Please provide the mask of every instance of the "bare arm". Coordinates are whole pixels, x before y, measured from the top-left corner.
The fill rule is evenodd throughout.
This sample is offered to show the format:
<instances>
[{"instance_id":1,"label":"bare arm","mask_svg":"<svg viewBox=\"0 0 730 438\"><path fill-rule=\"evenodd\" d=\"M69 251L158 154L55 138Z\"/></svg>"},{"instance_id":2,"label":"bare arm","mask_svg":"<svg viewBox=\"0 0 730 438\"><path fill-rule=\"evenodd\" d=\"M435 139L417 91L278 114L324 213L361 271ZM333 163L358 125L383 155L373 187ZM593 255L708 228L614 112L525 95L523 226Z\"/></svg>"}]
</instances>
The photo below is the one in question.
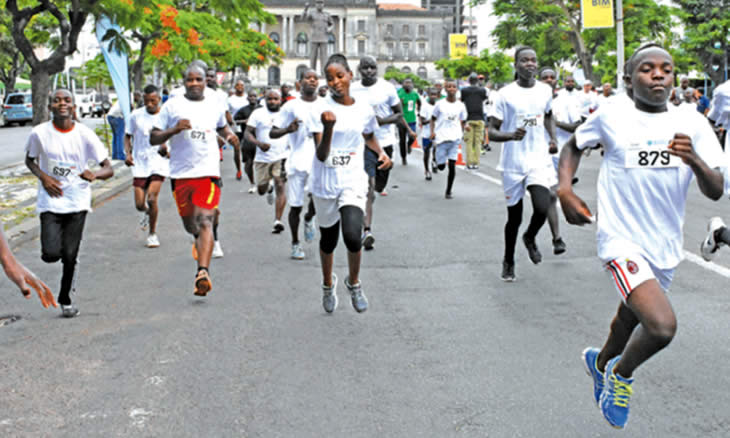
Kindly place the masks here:
<instances>
[{"instance_id":1,"label":"bare arm","mask_svg":"<svg viewBox=\"0 0 730 438\"><path fill-rule=\"evenodd\" d=\"M489 126L488 133L489 137L492 141L503 142L518 140L520 140L525 137L526 132L523 128L519 128L513 132L506 132L501 130L502 121L494 117L490 117L489 122Z\"/></svg>"},{"instance_id":2,"label":"bare arm","mask_svg":"<svg viewBox=\"0 0 730 438\"><path fill-rule=\"evenodd\" d=\"M97 179L104 180L111 178L113 176L114 172L109 159L106 159L100 163L101 166L99 170L93 171L86 169L79 177L89 182L92 182Z\"/></svg>"},{"instance_id":3,"label":"bare arm","mask_svg":"<svg viewBox=\"0 0 730 438\"><path fill-rule=\"evenodd\" d=\"M572 186L572 180L579 166L582 155L582 151L577 148L575 136L573 135L568 142L564 145L560 156L558 173L559 181L559 187L557 193L565 216L568 223L576 225L582 225L591 223L591 214L585 202L574 193Z\"/></svg>"},{"instance_id":4,"label":"bare arm","mask_svg":"<svg viewBox=\"0 0 730 438\"><path fill-rule=\"evenodd\" d=\"M380 146L373 132L368 134L363 134L365 141L366 147L375 152L378 156L378 162L381 163L377 168L382 170L392 167L392 162L388 155L384 152Z\"/></svg>"},{"instance_id":5,"label":"bare arm","mask_svg":"<svg viewBox=\"0 0 730 438\"><path fill-rule=\"evenodd\" d=\"M680 157L685 164L691 167L697 179L698 185L702 193L707 197L713 200L718 200L722 197L724 190L724 179L723 174L719 170L710 168L704 160L697 155L692 144L691 138L683 134L675 134L674 138L669 146L670 154Z\"/></svg>"},{"instance_id":6,"label":"bare arm","mask_svg":"<svg viewBox=\"0 0 730 438\"><path fill-rule=\"evenodd\" d=\"M548 133L550 139L549 142L549 150L551 154L557 153L556 127L555 122L552 111L545 114L544 122L545 128Z\"/></svg>"},{"instance_id":7,"label":"bare arm","mask_svg":"<svg viewBox=\"0 0 730 438\"><path fill-rule=\"evenodd\" d=\"M253 127L247 125L244 135L244 139L248 142L262 149L265 153L270 147L269 143L260 142L255 136L255 131Z\"/></svg>"},{"instance_id":8,"label":"bare arm","mask_svg":"<svg viewBox=\"0 0 730 438\"><path fill-rule=\"evenodd\" d=\"M333 132L333 127L336 122L336 115L330 111L326 111L321 114L321 119L323 126L323 133L315 133L314 137L316 148L316 156L319 161L324 162L329 156L331 148L331 143Z\"/></svg>"},{"instance_id":9,"label":"bare arm","mask_svg":"<svg viewBox=\"0 0 730 438\"><path fill-rule=\"evenodd\" d=\"M273 139L279 138L290 133L296 132L298 130L300 121L299 119L296 119L290 123L286 128L279 128L275 125L271 130L269 136Z\"/></svg>"},{"instance_id":10,"label":"bare arm","mask_svg":"<svg viewBox=\"0 0 730 438\"><path fill-rule=\"evenodd\" d=\"M150 133L150 145L161 145L169 140L173 136L185 130L193 128L190 121L186 119L182 119L173 127L169 128L165 130L161 130L157 128L153 128Z\"/></svg>"},{"instance_id":11,"label":"bare arm","mask_svg":"<svg viewBox=\"0 0 730 438\"><path fill-rule=\"evenodd\" d=\"M60 197L63 195L63 191L61 187L61 183L44 172L37 163L36 159L26 155L25 162L26 165L33 175L37 177L41 183L45 191L52 197Z\"/></svg>"},{"instance_id":12,"label":"bare arm","mask_svg":"<svg viewBox=\"0 0 730 438\"><path fill-rule=\"evenodd\" d=\"M36 290L44 308L47 308L51 304L54 308L58 306L49 287L44 282L39 279L16 259L9 247L1 228L0 229L0 261L7 277L17 285L21 292L26 298L30 298L31 294L31 287Z\"/></svg>"},{"instance_id":13,"label":"bare arm","mask_svg":"<svg viewBox=\"0 0 730 438\"><path fill-rule=\"evenodd\" d=\"M237 135L231 130L229 125L225 125L224 127L217 129L218 135L222 137L225 141L231 144L235 147L239 147L239 140Z\"/></svg>"},{"instance_id":14,"label":"bare arm","mask_svg":"<svg viewBox=\"0 0 730 438\"><path fill-rule=\"evenodd\" d=\"M125 156L125 164L128 166L133 166L134 164L132 152L132 141L131 143L132 136L128 134L125 134L124 138Z\"/></svg>"},{"instance_id":15,"label":"bare arm","mask_svg":"<svg viewBox=\"0 0 730 438\"><path fill-rule=\"evenodd\" d=\"M395 105L391 106L391 109L393 113L389 116L383 118L376 116L376 119L380 127L381 126L391 124L398 124L402 126L407 126L403 117L403 113L402 106L399 102Z\"/></svg>"}]
</instances>

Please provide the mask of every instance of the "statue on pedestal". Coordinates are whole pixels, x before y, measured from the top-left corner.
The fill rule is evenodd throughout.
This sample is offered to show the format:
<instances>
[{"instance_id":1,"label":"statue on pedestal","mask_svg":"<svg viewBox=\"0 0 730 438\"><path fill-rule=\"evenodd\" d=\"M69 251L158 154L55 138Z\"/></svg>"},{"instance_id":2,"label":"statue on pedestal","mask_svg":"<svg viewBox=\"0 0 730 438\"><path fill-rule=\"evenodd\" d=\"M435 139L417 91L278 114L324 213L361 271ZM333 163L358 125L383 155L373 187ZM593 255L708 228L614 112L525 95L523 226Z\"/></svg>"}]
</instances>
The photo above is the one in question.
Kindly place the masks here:
<instances>
[{"instance_id":1,"label":"statue on pedestal","mask_svg":"<svg viewBox=\"0 0 730 438\"><path fill-rule=\"evenodd\" d=\"M324 11L324 0L317 0L315 3L316 8L313 12L309 10L310 6L308 2L305 4L305 8L302 17L305 21L311 22L311 45L310 68L316 70L316 63L318 56L323 68L328 56L327 51L328 37L328 33L332 31L334 24L331 15Z\"/></svg>"}]
</instances>

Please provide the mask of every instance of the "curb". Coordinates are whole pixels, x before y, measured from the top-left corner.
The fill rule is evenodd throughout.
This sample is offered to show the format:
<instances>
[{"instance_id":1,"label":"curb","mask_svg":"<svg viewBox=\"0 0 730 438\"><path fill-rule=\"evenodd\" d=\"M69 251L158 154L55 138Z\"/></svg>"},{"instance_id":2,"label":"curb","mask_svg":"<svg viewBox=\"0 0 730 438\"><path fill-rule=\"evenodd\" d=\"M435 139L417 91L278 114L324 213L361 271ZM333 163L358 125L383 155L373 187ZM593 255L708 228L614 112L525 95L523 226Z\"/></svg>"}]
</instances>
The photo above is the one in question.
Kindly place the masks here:
<instances>
[{"instance_id":1,"label":"curb","mask_svg":"<svg viewBox=\"0 0 730 438\"><path fill-rule=\"evenodd\" d=\"M92 209L98 205L128 189L132 186L132 174L130 168L124 165L124 161L113 162L114 175L111 179L95 187L92 186ZM26 243L39 237L40 233L40 224L37 214L35 216L5 231L5 235L10 247L14 249Z\"/></svg>"}]
</instances>

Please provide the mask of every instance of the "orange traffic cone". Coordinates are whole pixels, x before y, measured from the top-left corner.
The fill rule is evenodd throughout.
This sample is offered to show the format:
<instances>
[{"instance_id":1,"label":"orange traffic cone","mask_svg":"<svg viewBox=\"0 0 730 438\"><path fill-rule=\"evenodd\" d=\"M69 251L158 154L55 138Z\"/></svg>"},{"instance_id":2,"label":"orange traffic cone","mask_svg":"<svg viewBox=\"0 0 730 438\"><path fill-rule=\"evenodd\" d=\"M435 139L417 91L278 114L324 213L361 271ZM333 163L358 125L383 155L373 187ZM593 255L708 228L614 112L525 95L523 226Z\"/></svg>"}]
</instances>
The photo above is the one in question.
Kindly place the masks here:
<instances>
[{"instance_id":1,"label":"orange traffic cone","mask_svg":"<svg viewBox=\"0 0 730 438\"><path fill-rule=\"evenodd\" d=\"M458 157L456 163L456 165L465 166L466 164L466 163L463 158L462 149L463 149L461 143L459 146L459 150Z\"/></svg>"},{"instance_id":2,"label":"orange traffic cone","mask_svg":"<svg viewBox=\"0 0 730 438\"><path fill-rule=\"evenodd\" d=\"M419 149L420 147L419 143L418 143L417 139L414 139L413 143L411 144L411 148L414 149Z\"/></svg>"}]
</instances>

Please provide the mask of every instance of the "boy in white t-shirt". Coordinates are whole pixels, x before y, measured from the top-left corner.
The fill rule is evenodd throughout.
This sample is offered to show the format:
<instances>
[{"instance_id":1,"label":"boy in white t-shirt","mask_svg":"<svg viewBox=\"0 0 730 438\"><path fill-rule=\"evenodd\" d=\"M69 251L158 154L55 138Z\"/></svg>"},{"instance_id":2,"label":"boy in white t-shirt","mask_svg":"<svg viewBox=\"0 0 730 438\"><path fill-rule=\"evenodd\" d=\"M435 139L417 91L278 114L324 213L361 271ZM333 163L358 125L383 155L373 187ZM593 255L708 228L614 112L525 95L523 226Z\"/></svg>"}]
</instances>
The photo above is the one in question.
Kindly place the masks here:
<instances>
[{"instance_id":1,"label":"boy in white t-shirt","mask_svg":"<svg viewBox=\"0 0 730 438\"><path fill-rule=\"evenodd\" d=\"M502 183L509 217L505 226L505 251L501 278L508 283L515 280L515 267L514 252L520 225L522 220L523 198L526 192L530 193L533 209L533 214L529 225L522 237L531 261L535 264L542 262L542 256L536 244L536 236L545 222L551 200L550 189L556 182L556 175L550 155L557 152L557 145L554 120L552 116L552 88L536 80L537 58L535 51L529 47L519 47L515 55L516 81L500 89L490 114L489 138L495 141L503 142L498 170L502 172Z\"/></svg>"},{"instance_id":2,"label":"boy in white t-shirt","mask_svg":"<svg viewBox=\"0 0 730 438\"><path fill-rule=\"evenodd\" d=\"M465 122L467 118L467 111L464 103L456 98L458 89L455 80L446 80L444 88L447 94L446 98L438 101L435 105L432 113L430 127L431 131L430 138L436 146L435 152L438 169L443 171L446 167L448 159L448 169L447 185L445 195L445 199L453 199L452 190L455 177L455 167L459 152L459 147L465 128Z\"/></svg>"},{"instance_id":3,"label":"boy in white t-shirt","mask_svg":"<svg viewBox=\"0 0 730 438\"><path fill-rule=\"evenodd\" d=\"M419 121L422 128L421 133L425 179L429 181L432 179L432 174L430 168L432 146L433 142L431 138L431 121L433 114L434 107L439 99L438 91L434 88L428 88L428 99L421 104L421 108L419 112ZM437 169L434 165L433 171L437 173Z\"/></svg>"},{"instance_id":4,"label":"boy in white t-shirt","mask_svg":"<svg viewBox=\"0 0 730 438\"><path fill-rule=\"evenodd\" d=\"M58 299L64 317L73 317L79 314L78 307L71 301L70 293L73 289L78 253L83 233L87 212L91 210L91 182L97 179L108 179L114 175L106 149L94 132L83 124L74 122L75 106L72 93L64 89L58 89L52 95L49 107L53 120L34 127L26 143L26 165L40 181L37 200L37 209L40 214L42 260L47 263L62 262L63 271ZM88 161L100 164L101 168L95 171L88 169Z\"/></svg>"},{"instance_id":5,"label":"boy in white t-shirt","mask_svg":"<svg viewBox=\"0 0 730 438\"><path fill-rule=\"evenodd\" d=\"M160 244L156 231L158 212L158 197L163 182L169 175L169 162L167 158L159 154L159 147L150 145L149 140L149 133L155 125L160 109L161 98L158 89L153 85L149 85L144 88L143 100L144 106L133 111L126 127L125 144L125 151L126 155L125 164L132 167L135 207L142 215L141 226L143 230L149 227L149 233L146 244L148 248L158 248Z\"/></svg>"},{"instance_id":6,"label":"boy in white t-shirt","mask_svg":"<svg viewBox=\"0 0 730 438\"><path fill-rule=\"evenodd\" d=\"M620 306L611 324L608 338L602 348L585 348L582 361L593 380L593 395L607 421L614 427L623 428L628 419L634 371L671 342L677 329L676 317L667 295L676 267L683 258L682 231L687 193L692 179L696 177L701 193L715 201L723 195L725 158L714 133L701 114L684 112L666 105L674 78L674 67L671 55L655 43L639 47L627 62L625 79L628 97L633 98L633 106L626 100L602 107L588 118L562 150L559 167L559 196L567 222L582 225L597 220L598 254L621 298ZM595 220L584 202L573 192L571 181L580 161L582 150L602 143L605 151L598 181L598 211Z\"/></svg>"}]
</instances>

